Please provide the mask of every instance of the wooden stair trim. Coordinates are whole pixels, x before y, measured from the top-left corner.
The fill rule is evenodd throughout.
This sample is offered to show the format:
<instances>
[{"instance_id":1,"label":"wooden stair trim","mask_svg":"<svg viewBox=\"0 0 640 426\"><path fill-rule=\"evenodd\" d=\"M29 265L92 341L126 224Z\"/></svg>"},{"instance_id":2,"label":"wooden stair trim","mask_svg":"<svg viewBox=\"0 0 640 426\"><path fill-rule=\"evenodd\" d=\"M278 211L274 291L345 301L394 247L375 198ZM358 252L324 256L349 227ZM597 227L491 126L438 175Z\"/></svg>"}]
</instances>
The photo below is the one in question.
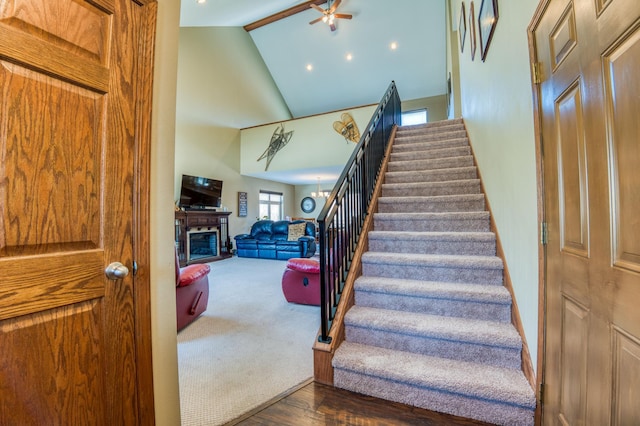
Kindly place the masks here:
<instances>
[{"instance_id":1,"label":"wooden stair trim","mask_svg":"<svg viewBox=\"0 0 640 426\"><path fill-rule=\"evenodd\" d=\"M375 186L368 214L365 219L358 243L355 250L353 260L345 282L344 288L329 334L331 343L322 343L316 338L313 348L314 356L314 380L320 383L333 386L333 373L332 360L335 351L344 340L345 333L344 328L344 317L346 313L354 304L354 284L356 279L362 275L362 254L368 251L368 232L372 230L374 225L373 213L377 211L378 199L381 193L393 143L398 126L394 124L389 140L384 159L379 172L379 177Z\"/></svg>"}]
</instances>

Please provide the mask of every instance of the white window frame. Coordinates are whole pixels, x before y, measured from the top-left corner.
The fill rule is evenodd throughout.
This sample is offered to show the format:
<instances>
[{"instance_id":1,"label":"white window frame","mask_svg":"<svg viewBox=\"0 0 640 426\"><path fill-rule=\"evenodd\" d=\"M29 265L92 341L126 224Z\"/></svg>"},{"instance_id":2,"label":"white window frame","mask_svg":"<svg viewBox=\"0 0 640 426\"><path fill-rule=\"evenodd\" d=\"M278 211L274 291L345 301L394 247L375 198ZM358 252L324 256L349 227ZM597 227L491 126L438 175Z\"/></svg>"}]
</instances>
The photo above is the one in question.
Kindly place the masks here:
<instances>
[{"instance_id":1,"label":"white window frame","mask_svg":"<svg viewBox=\"0 0 640 426\"><path fill-rule=\"evenodd\" d=\"M262 212L262 207L265 205L268 213L267 216L270 220L283 220L284 198L283 193L273 191L263 190L259 190L259 213ZM276 204L279 208L279 217L274 218L272 212L272 206L276 206ZM269 200L263 200L263 194L268 195ZM263 219L262 215L259 219Z\"/></svg>"},{"instance_id":2,"label":"white window frame","mask_svg":"<svg viewBox=\"0 0 640 426\"><path fill-rule=\"evenodd\" d=\"M402 126L416 125L420 124L424 124L428 122L428 109L422 108L423 109L409 110L411 111L402 112L401 116L401 120ZM418 117L423 115L423 119Z\"/></svg>"}]
</instances>

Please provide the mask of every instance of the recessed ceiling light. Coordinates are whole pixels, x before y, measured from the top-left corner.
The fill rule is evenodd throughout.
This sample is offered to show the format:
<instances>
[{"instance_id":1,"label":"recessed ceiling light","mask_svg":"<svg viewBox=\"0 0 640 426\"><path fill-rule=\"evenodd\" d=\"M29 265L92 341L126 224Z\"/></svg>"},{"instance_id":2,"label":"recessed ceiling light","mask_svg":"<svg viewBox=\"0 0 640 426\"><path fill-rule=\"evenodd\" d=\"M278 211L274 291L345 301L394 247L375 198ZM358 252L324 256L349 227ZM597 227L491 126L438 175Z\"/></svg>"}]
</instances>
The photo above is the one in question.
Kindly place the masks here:
<instances>
[{"instance_id":1,"label":"recessed ceiling light","mask_svg":"<svg viewBox=\"0 0 640 426\"><path fill-rule=\"evenodd\" d=\"M396 50L398 46L396 42L392 42L390 45L391 50Z\"/></svg>"},{"instance_id":2,"label":"recessed ceiling light","mask_svg":"<svg viewBox=\"0 0 640 426\"><path fill-rule=\"evenodd\" d=\"M347 53L346 57L347 61L351 61L353 58L352 54L351 53Z\"/></svg>"},{"instance_id":3,"label":"recessed ceiling light","mask_svg":"<svg viewBox=\"0 0 640 426\"><path fill-rule=\"evenodd\" d=\"M196 0L197 5L198 4L202 4L206 3L207 0Z\"/></svg>"},{"instance_id":4,"label":"recessed ceiling light","mask_svg":"<svg viewBox=\"0 0 640 426\"><path fill-rule=\"evenodd\" d=\"M313 68L312 64L307 64L306 67L307 71L312 71L313 69Z\"/></svg>"}]
</instances>

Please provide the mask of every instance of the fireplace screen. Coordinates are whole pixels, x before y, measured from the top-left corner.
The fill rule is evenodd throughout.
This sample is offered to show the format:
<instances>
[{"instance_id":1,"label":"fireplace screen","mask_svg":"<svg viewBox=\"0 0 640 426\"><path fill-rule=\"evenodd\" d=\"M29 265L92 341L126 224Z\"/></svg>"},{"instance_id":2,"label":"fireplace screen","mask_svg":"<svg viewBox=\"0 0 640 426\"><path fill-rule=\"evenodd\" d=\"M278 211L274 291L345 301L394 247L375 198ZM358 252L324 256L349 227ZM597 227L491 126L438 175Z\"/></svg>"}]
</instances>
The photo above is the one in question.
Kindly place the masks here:
<instances>
[{"instance_id":1,"label":"fireplace screen","mask_svg":"<svg viewBox=\"0 0 640 426\"><path fill-rule=\"evenodd\" d=\"M186 233L188 234L186 251L187 257L187 263L201 258L218 257L218 230L191 230Z\"/></svg>"}]
</instances>

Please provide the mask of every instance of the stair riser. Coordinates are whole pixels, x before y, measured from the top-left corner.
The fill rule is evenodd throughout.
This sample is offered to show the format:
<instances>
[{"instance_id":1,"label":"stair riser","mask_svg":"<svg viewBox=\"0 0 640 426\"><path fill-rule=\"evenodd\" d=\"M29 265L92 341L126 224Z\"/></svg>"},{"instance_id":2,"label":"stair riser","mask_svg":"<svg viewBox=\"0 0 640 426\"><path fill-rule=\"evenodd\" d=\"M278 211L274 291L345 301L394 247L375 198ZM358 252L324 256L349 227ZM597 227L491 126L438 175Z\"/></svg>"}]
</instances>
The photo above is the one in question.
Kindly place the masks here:
<instances>
[{"instance_id":1,"label":"stair riser","mask_svg":"<svg viewBox=\"0 0 640 426\"><path fill-rule=\"evenodd\" d=\"M430 410L473 419L499 425L507 425L530 426L534 425L534 416L533 410L499 402L469 397L437 389L430 389L396 381L335 368L334 373L334 386L354 392Z\"/></svg>"},{"instance_id":2,"label":"stair riser","mask_svg":"<svg viewBox=\"0 0 640 426\"><path fill-rule=\"evenodd\" d=\"M467 283L503 285L503 269L475 268L471 269L463 268L422 265L405 265L373 263L367 262L363 260L362 264L363 268L363 275L370 276L433 281Z\"/></svg>"},{"instance_id":3,"label":"stair riser","mask_svg":"<svg viewBox=\"0 0 640 426\"><path fill-rule=\"evenodd\" d=\"M429 170L436 170L463 167L470 167L474 166L473 161L473 157L469 156L464 157L458 157L430 160L402 161L389 162L388 167L388 172L408 171L413 172L417 172Z\"/></svg>"},{"instance_id":4,"label":"stair riser","mask_svg":"<svg viewBox=\"0 0 640 426\"><path fill-rule=\"evenodd\" d=\"M380 231L395 231L418 232L445 232L449 231L472 232L488 232L490 229L489 219L448 220L414 220L408 219L386 220L376 219L374 215L374 229Z\"/></svg>"},{"instance_id":5,"label":"stair riser","mask_svg":"<svg viewBox=\"0 0 640 426\"><path fill-rule=\"evenodd\" d=\"M378 212L383 213L424 213L447 212L461 212L484 211L485 207L484 200L461 200L459 201L453 200L445 202L440 200L434 201L414 201L408 202L387 201L381 197L378 202Z\"/></svg>"},{"instance_id":6,"label":"stair riser","mask_svg":"<svg viewBox=\"0 0 640 426\"><path fill-rule=\"evenodd\" d=\"M480 363L499 367L516 369L521 367L521 350L505 347L495 347L473 343L425 336L408 335L386 330L378 330L355 326L345 323L345 332L346 340L350 342L396 350L463 361Z\"/></svg>"},{"instance_id":7,"label":"stair riser","mask_svg":"<svg viewBox=\"0 0 640 426\"><path fill-rule=\"evenodd\" d=\"M392 150L393 154L399 153L425 151L435 149L449 148L464 147L468 147L469 143L467 138L460 138L454 139L440 141L430 142L422 143L424 142L408 143L398 145L394 144Z\"/></svg>"},{"instance_id":8,"label":"stair riser","mask_svg":"<svg viewBox=\"0 0 640 426\"><path fill-rule=\"evenodd\" d=\"M412 183L425 182L437 182L472 179L477 179L477 169L474 167L469 167L465 168L452 168L426 172L414 171L394 173L385 173L385 183L390 184Z\"/></svg>"},{"instance_id":9,"label":"stair riser","mask_svg":"<svg viewBox=\"0 0 640 426\"><path fill-rule=\"evenodd\" d=\"M356 290L355 295L355 304L359 306L385 309L389 309L433 315L451 316L462 318L492 321L497 321L507 323L511 322L511 306L503 304L485 303L472 301L422 297L399 295Z\"/></svg>"},{"instance_id":10,"label":"stair riser","mask_svg":"<svg viewBox=\"0 0 640 426\"><path fill-rule=\"evenodd\" d=\"M383 185L382 190L382 197L396 197L419 196L437 196L452 195L475 194L480 194L481 192L479 183L474 182L462 184L455 184L455 182L448 182L441 184L425 184L417 186L399 185L389 186L391 185Z\"/></svg>"},{"instance_id":11,"label":"stair riser","mask_svg":"<svg viewBox=\"0 0 640 426\"><path fill-rule=\"evenodd\" d=\"M425 132L410 134L405 134L403 133L397 134L394 140L394 144L412 143L419 142L426 142L443 140L464 138L467 137L465 130L459 130L457 131L441 132L437 131L429 132Z\"/></svg>"},{"instance_id":12,"label":"stair riser","mask_svg":"<svg viewBox=\"0 0 640 426\"><path fill-rule=\"evenodd\" d=\"M495 256L496 252L495 246L495 242L459 241L416 240L407 241L403 240L373 239L369 239L369 250L377 252L400 253L412 253L448 255L468 255Z\"/></svg>"},{"instance_id":13,"label":"stair riser","mask_svg":"<svg viewBox=\"0 0 640 426\"><path fill-rule=\"evenodd\" d=\"M444 158L465 156L470 155L470 147L457 147L455 148L447 148L408 152L392 153L390 157L390 162L433 159L440 159Z\"/></svg>"}]
</instances>

